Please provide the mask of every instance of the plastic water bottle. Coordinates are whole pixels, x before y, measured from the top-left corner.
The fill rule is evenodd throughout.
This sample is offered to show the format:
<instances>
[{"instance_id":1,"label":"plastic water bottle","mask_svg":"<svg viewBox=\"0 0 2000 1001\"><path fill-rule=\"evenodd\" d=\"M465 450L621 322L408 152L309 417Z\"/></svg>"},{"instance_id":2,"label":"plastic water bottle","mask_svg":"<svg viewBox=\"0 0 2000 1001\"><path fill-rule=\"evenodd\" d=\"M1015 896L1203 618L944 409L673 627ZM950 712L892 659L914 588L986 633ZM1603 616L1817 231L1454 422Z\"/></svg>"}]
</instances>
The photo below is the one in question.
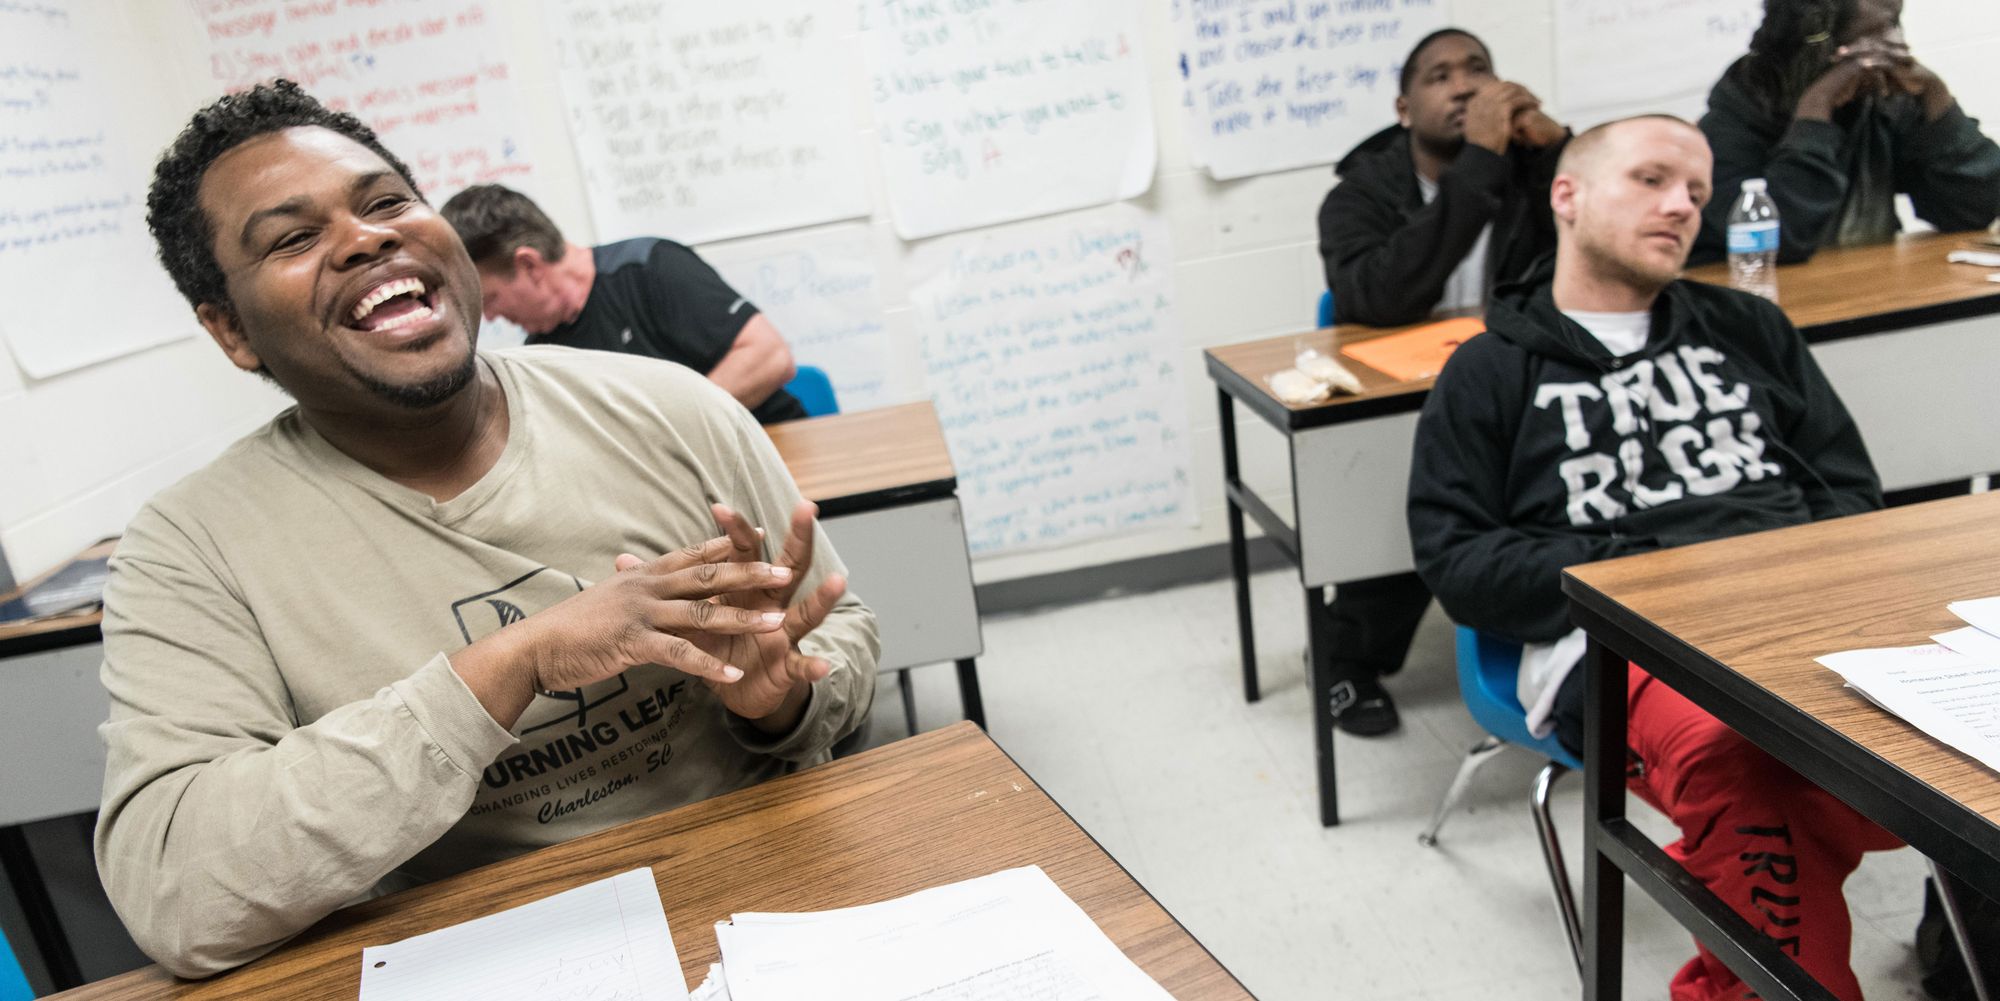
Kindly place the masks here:
<instances>
[{"instance_id":1,"label":"plastic water bottle","mask_svg":"<svg viewBox=\"0 0 2000 1001\"><path fill-rule=\"evenodd\" d=\"M1780 239L1780 222L1775 204L1767 192L1767 181L1762 178L1751 178L1742 183L1741 192L1728 217L1727 238L1731 283L1734 288L1759 295L1775 303L1778 299L1776 266Z\"/></svg>"}]
</instances>

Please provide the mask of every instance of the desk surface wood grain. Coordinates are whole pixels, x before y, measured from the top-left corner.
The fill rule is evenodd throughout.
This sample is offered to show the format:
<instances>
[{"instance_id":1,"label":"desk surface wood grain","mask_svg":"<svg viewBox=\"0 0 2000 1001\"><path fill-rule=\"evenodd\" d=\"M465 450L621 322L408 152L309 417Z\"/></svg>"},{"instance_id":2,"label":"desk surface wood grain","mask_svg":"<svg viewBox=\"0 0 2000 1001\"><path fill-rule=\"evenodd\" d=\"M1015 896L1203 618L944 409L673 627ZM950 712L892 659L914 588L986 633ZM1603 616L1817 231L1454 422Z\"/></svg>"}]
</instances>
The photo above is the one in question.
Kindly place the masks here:
<instances>
[{"instance_id":1,"label":"desk surface wood grain","mask_svg":"<svg viewBox=\"0 0 2000 1001\"><path fill-rule=\"evenodd\" d=\"M766 430L805 498L819 503L955 478L955 473L935 408L928 401L770 425Z\"/></svg>"},{"instance_id":2,"label":"desk surface wood grain","mask_svg":"<svg viewBox=\"0 0 2000 1001\"><path fill-rule=\"evenodd\" d=\"M0 643L77 629L94 628L102 622L101 609L93 608L88 611L70 615L0 624ZM61 571L68 563L50 570L10 591L0 594L0 601L12 600ZM108 556L116 547L115 539L97 544L79 554L73 561Z\"/></svg>"},{"instance_id":3,"label":"desk surface wood grain","mask_svg":"<svg viewBox=\"0 0 2000 1001\"><path fill-rule=\"evenodd\" d=\"M56 995L68 1001L284 998L288 1001L353 1001L359 994L360 950L482 916L633 868L652 866L688 984L697 985L719 955L712 925L734 912L815 910L868 903L1021 865L1039 864L1133 960L1181 1001L1251 998L1238 982L978 729L962 723L840 761L356 906L326 920L270 957L210 980L186 983L152 967Z\"/></svg>"},{"instance_id":4,"label":"desk surface wood grain","mask_svg":"<svg viewBox=\"0 0 2000 1001\"><path fill-rule=\"evenodd\" d=\"M1402 332L1424 324L1380 329L1352 323L1331 328L1213 348L1207 351L1208 355L1287 409L1301 411L1343 407L1359 402L1428 391L1435 379L1400 380L1339 353L1342 348ZM1271 394L1265 380L1269 375L1294 366L1297 338L1304 338L1321 354L1337 358L1362 383L1362 394L1337 394L1324 401L1302 404L1284 403Z\"/></svg>"},{"instance_id":5,"label":"desk surface wood grain","mask_svg":"<svg viewBox=\"0 0 2000 1001\"><path fill-rule=\"evenodd\" d=\"M1978 233L1947 234L1929 233L1908 235L1886 244L1821 250L1809 262L1781 267L1778 272L1779 301L1795 326L1803 329L1974 299L2000 298L2000 285L1985 280L1995 269L1947 262L1946 255L1956 249L2000 250L1972 242ZM1688 279L1728 285L1729 275L1726 262L1690 269Z\"/></svg>"},{"instance_id":6,"label":"desk surface wood grain","mask_svg":"<svg viewBox=\"0 0 2000 1001\"><path fill-rule=\"evenodd\" d=\"M2000 825L2000 775L1847 690L1841 677L1813 659L1839 650L1928 644L1930 636L1964 625L1945 607L1952 601L2000 594L2000 493L1944 500L1582 566L1568 571L1574 579L1792 705L1845 739Z\"/></svg>"}]
</instances>

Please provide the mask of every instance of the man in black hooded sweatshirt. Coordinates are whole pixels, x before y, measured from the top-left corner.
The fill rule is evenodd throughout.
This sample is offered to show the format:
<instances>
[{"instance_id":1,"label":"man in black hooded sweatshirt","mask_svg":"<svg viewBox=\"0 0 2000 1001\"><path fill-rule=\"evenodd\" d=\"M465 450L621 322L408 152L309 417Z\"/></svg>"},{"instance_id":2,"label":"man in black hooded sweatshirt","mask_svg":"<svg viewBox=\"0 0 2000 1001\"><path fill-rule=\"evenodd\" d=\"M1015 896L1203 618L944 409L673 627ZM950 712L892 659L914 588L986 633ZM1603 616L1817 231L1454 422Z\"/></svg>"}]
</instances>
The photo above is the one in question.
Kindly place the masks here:
<instances>
[{"instance_id":1,"label":"man in black hooded sweatshirt","mask_svg":"<svg viewBox=\"0 0 2000 1001\"><path fill-rule=\"evenodd\" d=\"M1403 64L1396 107L1399 122L1363 142L1337 165L1340 182L1324 200L1319 217L1320 249L1338 320L1384 327L1417 322L1439 313L1476 312L1497 280L1514 278L1555 243L1546 196L1557 156L1569 132L1540 111L1539 100L1523 86L1498 78L1484 43L1463 29L1445 28L1420 39ZM1335 722L1345 731L1365 737L1388 732L1398 725L1397 711L1378 678L1399 669L1430 598L1416 574L1407 573L1340 584L1330 609Z\"/></svg>"},{"instance_id":2,"label":"man in black hooded sweatshirt","mask_svg":"<svg viewBox=\"0 0 2000 1001\"><path fill-rule=\"evenodd\" d=\"M1820 247L1886 243L1900 230L1894 195L1908 193L1916 216L1947 232L1983 228L2000 215L2000 148L1963 112L1941 78L1912 57L1899 26L1903 0L1766 0L1766 14L1745 55L1714 86L1701 125L1715 154L1715 200L1709 205L1694 255L1697 264L1725 256L1727 217L1744 179L1765 177L1781 218L1780 262L1804 262Z\"/></svg>"},{"instance_id":3,"label":"man in black hooded sweatshirt","mask_svg":"<svg viewBox=\"0 0 2000 1001\"><path fill-rule=\"evenodd\" d=\"M1880 486L1858 430L1795 329L1777 307L1750 294L1678 279L1711 193L1712 160L1702 133L1678 118L1650 116L1597 127L1571 141L1550 192L1558 230L1558 252L1520 283L1499 289L1486 309L1487 332L1459 347L1438 379L1419 420L1409 492L1409 523L1417 567L1448 613L1460 624L1525 643L1519 689L1532 728L1577 749L1582 737L1581 635L1570 628L1559 572L1570 565L1877 509ZM1864 851L1895 847L1896 840L1633 665L1628 670L1628 744L1641 765L1629 786L1672 819L1684 835L1666 851L1753 925L1764 930L1838 998L1860 1001L1860 988L1848 964L1851 923L1840 888ZM1741 998L1748 989L1704 947L1672 981L1673 1001ZM1783 874L1742 862L1780 854L1796 866Z\"/></svg>"}]
</instances>

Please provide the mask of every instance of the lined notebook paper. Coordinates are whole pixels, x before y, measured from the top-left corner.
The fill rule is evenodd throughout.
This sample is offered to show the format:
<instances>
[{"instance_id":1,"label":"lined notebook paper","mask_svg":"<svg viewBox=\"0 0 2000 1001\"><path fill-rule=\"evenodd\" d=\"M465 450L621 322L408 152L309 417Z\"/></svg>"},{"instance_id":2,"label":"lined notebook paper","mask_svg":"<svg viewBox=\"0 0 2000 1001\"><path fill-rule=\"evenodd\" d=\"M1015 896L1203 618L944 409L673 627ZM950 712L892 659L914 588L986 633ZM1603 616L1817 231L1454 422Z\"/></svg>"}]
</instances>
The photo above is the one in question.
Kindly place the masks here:
<instances>
[{"instance_id":1,"label":"lined notebook paper","mask_svg":"<svg viewBox=\"0 0 2000 1001\"><path fill-rule=\"evenodd\" d=\"M651 869L637 869L495 914L390 944L363 949L360 1001L687 1001L688 994Z\"/></svg>"}]
</instances>

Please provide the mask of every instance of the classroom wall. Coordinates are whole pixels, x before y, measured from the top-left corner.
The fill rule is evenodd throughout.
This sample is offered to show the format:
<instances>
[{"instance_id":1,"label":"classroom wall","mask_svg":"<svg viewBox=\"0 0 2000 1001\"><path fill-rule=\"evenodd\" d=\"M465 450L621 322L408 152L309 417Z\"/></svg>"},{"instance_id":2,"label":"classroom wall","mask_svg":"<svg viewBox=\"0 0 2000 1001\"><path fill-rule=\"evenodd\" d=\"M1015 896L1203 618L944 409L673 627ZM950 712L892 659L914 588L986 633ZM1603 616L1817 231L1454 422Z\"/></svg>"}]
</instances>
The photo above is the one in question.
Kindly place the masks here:
<instances>
[{"instance_id":1,"label":"classroom wall","mask_svg":"<svg viewBox=\"0 0 2000 1001\"><path fill-rule=\"evenodd\" d=\"M10 358L0 357L0 541L18 577L30 577L104 535L117 533L148 496L193 470L282 407L286 400L262 381L232 369L188 316L176 316L189 338L46 380L27 380ZM978 578L995 581L1192 548L1224 540L1216 395L1199 359L1204 347L1290 332L1308 325L1323 282L1316 253L1315 212L1332 181L1330 168L1317 167L1221 183L1190 166L1164 2L1148 4L1144 35L1151 55L1160 162L1152 190L1137 203L1166 217L1173 242L1175 289L1200 525L1110 538L1051 551L999 555L978 562ZM557 220L581 242L593 236L540 19L522 3L501 6L537 178L528 186ZM1993 0L1910 0L1904 19L1914 51L1946 80L1973 115L2000 122L2000 10ZM1552 23L1557 0L1458 0L1456 21L1489 41L1501 72L1547 98L1554 93ZM886 227L879 170L870 158L875 243L898 359L890 380L909 399L923 394L909 299L900 276L903 248ZM1287 511L1287 462L1276 435L1239 410L1246 477ZM162 112L140 145L159 149L193 109L212 97L198 65L169 64ZM185 16L176 4L115 0L103 6L154 37L173 38L168 19ZM858 122L869 120L857 57L851 88ZM88 323L88 305L79 303L78 318Z\"/></svg>"}]
</instances>

